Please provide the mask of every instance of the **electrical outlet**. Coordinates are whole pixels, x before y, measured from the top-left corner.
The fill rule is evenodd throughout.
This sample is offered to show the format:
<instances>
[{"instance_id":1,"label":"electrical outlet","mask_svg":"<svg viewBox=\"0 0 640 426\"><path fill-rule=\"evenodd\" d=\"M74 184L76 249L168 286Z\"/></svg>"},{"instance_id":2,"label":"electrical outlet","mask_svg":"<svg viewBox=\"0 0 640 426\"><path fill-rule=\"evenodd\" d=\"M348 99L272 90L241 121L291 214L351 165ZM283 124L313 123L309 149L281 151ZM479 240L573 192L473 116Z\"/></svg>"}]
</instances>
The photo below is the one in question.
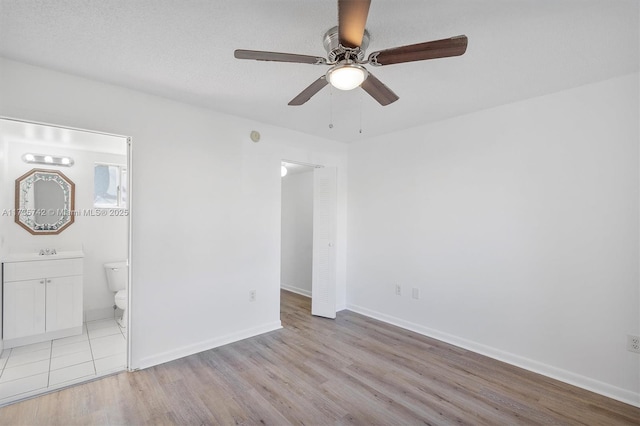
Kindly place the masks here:
<instances>
[{"instance_id":1,"label":"electrical outlet","mask_svg":"<svg viewBox=\"0 0 640 426\"><path fill-rule=\"evenodd\" d=\"M627 338L627 350L632 352L639 353L640 353L640 336L628 335Z\"/></svg>"},{"instance_id":2,"label":"electrical outlet","mask_svg":"<svg viewBox=\"0 0 640 426\"><path fill-rule=\"evenodd\" d=\"M252 302L256 300L256 290L252 290L251 289L250 294L249 300Z\"/></svg>"},{"instance_id":3,"label":"electrical outlet","mask_svg":"<svg viewBox=\"0 0 640 426\"><path fill-rule=\"evenodd\" d=\"M418 288L413 288L412 291L412 298L415 299L419 299L420 297L420 292Z\"/></svg>"},{"instance_id":4,"label":"electrical outlet","mask_svg":"<svg viewBox=\"0 0 640 426\"><path fill-rule=\"evenodd\" d=\"M401 296L401 286L397 284L395 286L395 293L397 296Z\"/></svg>"}]
</instances>

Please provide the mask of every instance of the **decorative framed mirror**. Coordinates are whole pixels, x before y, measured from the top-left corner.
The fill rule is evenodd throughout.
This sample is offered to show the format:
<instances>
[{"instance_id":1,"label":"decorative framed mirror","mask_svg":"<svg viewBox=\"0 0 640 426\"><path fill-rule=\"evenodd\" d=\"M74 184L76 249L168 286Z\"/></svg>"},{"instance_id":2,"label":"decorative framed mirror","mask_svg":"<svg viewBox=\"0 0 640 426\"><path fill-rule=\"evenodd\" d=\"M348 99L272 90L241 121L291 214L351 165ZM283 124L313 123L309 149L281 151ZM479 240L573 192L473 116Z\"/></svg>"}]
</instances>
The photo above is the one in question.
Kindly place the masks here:
<instances>
[{"instance_id":1,"label":"decorative framed mirror","mask_svg":"<svg viewBox=\"0 0 640 426\"><path fill-rule=\"evenodd\" d=\"M60 233L74 222L75 196L75 184L60 171L40 169L34 169L15 180L15 222L34 235L51 235Z\"/></svg>"}]
</instances>

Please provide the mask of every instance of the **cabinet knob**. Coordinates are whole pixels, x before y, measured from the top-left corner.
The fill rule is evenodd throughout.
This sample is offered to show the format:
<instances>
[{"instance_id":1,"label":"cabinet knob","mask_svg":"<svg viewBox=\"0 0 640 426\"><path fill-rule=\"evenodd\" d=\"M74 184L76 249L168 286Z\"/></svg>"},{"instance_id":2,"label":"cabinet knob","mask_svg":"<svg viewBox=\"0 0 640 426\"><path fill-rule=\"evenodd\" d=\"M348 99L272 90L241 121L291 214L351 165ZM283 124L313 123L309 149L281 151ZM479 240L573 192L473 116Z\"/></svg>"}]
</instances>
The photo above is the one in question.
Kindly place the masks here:
<instances>
[{"instance_id":1,"label":"cabinet knob","mask_svg":"<svg viewBox=\"0 0 640 426\"><path fill-rule=\"evenodd\" d=\"M46 281L42 280L41 279L40 284L44 284L45 282Z\"/></svg>"},{"instance_id":2,"label":"cabinet knob","mask_svg":"<svg viewBox=\"0 0 640 426\"><path fill-rule=\"evenodd\" d=\"M49 279L46 280L47 283L51 283L51 280Z\"/></svg>"}]
</instances>

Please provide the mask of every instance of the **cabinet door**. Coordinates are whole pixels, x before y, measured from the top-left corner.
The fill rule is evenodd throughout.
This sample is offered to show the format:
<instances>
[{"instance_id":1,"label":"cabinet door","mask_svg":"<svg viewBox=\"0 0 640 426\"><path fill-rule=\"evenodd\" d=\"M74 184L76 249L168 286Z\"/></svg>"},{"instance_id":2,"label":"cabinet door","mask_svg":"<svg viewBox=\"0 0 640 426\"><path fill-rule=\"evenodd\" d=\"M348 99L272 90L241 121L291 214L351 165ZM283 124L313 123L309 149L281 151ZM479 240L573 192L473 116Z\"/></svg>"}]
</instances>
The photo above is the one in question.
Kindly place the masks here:
<instances>
[{"instance_id":1,"label":"cabinet door","mask_svg":"<svg viewBox=\"0 0 640 426\"><path fill-rule=\"evenodd\" d=\"M82 276L71 276L67 277L48 278L46 284L46 331L48 332L75 327L82 326L82 308L83 304L82 295Z\"/></svg>"},{"instance_id":2,"label":"cabinet door","mask_svg":"<svg viewBox=\"0 0 640 426\"><path fill-rule=\"evenodd\" d=\"M45 279L7 282L4 283L3 318L3 339L10 339L40 334L45 332Z\"/></svg>"}]
</instances>

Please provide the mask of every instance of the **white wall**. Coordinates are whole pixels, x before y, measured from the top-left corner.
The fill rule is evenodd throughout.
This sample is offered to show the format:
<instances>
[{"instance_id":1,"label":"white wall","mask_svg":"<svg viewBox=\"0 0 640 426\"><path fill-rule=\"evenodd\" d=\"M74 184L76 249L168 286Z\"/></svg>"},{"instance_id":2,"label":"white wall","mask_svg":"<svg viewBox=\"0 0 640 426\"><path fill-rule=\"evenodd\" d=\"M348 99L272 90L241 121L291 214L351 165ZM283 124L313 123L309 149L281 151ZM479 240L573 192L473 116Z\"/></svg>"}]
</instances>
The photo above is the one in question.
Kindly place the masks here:
<instances>
[{"instance_id":1,"label":"white wall","mask_svg":"<svg viewBox=\"0 0 640 426\"><path fill-rule=\"evenodd\" d=\"M348 296L349 308L630 402L640 403L640 357L626 350L626 334L639 334L639 246L638 74L634 74L356 143L349 146ZM413 287L420 289L420 300L410 298ZM394 296L394 284L402 285L402 296Z\"/></svg>"},{"instance_id":2,"label":"white wall","mask_svg":"<svg viewBox=\"0 0 640 426\"><path fill-rule=\"evenodd\" d=\"M0 59L0 115L132 136L133 185L131 189L132 239L132 367L145 367L279 327L280 249L280 164L282 159L338 167L338 308L345 306L346 268L346 147L342 144L176 102L126 89L11 61ZM252 129L262 132L262 140L256 144L248 138ZM249 290L257 290L257 301L249 302Z\"/></svg>"},{"instance_id":3,"label":"white wall","mask_svg":"<svg viewBox=\"0 0 640 426\"><path fill-rule=\"evenodd\" d=\"M13 253L36 252L43 248L54 248L59 251L68 250L81 250L85 252L83 282L83 310L89 320L113 315L113 293L108 289L103 264L128 258L128 219L124 216L93 216L89 213L93 210L93 186L94 164L100 162L126 165L126 156L102 152L92 152L67 148L50 143L42 143L15 138L11 132L4 132L0 121L0 146L2 150L2 168L0 172L0 181L4 189L0 194L0 212L11 213L14 207L15 191L11 190L17 178L34 168L45 168L59 170L75 183L75 209L79 214L74 217L74 223L57 235L33 235L14 222L14 216L9 214L0 214L0 250L2 254ZM21 157L26 152L72 157L76 163L71 167L46 167L24 163ZM124 138L119 138L123 144L127 143Z\"/></svg>"},{"instance_id":4,"label":"white wall","mask_svg":"<svg viewBox=\"0 0 640 426\"><path fill-rule=\"evenodd\" d=\"M625 334L639 334L638 246L639 234L638 75L633 75L359 142L349 147L349 307L624 400L639 402L638 355L625 351ZM346 148L337 143L69 75L0 59L0 115L133 136L133 144L132 367L144 367L279 326L280 210L280 159L339 167L338 309L345 307L346 271ZM254 145L247 136L252 128L262 132L262 141ZM421 289L421 300L411 300L409 289L414 286ZM403 296L392 295L395 282L403 285ZM249 289L257 289L257 301L249 302Z\"/></svg>"},{"instance_id":5,"label":"white wall","mask_svg":"<svg viewBox=\"0 0 640 426\"><path fill-rule=\"evenodd\" d=\"M312 283L313 226L313 168L306 172L293 174L289 174L282 178L282 217L281 240L281 287L288 290L311 297Z\"/></svg>"}]
</instances>

